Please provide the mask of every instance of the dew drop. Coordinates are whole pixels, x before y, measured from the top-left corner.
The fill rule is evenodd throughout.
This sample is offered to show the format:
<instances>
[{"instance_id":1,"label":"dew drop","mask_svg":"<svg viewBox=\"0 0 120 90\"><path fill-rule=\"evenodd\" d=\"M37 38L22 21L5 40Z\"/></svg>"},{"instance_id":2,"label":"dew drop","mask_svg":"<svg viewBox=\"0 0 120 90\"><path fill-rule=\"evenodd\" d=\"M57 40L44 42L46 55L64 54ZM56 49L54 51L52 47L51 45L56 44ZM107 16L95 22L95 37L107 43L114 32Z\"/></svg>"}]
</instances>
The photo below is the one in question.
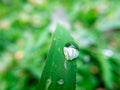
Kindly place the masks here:
<instances>
[{"instance_id":1,"label":"dew drop","mask_svg":"<svg viewBox=\"0 0 120 90\"><path fill-rule=\"evenodd\" d=\"M83 58L85 62L90 62L90 56L89 55L85 55Z\"/></svg>"},{"instance_id":2,"label":"dew drop","mask_svg":"<svg viewBox=\"0 0 120 90\"><path fill-rule=\"evenodd\" d=\"M62 79L61 79L57 82L59 85L63 85L64 84L64 80Z\"/></svg>"},{"instance_id":3,"label":"dew drop","mask_svg":"<svg viewBox=\"0 0 120 90\"><path fill-rule=\"evenodd\" d=\"M64 64L65 69L67 69L67 63L65 59Z\"/></svg>"},{"instance_id":4,"label":"dew drop","mask_svg":"<svg viewBox=\"0 0 120 90\"><path fill-rule=\"evenodd\" d=\"M104 55L108 57L114 56L112 55L114 54L112 50L108 49L104 49L103 52Z\"/></svg>"},{"instance_id":5,"label":"dew drop","mask_svg":"<svg viewBox=\"0 0 120 90\"><path fill-rule=\"evenodd\" d=\"M64 47L63 49L66 60L72 60L78 57L79 53L77 49L72 45L68 47Z\"/></svg>"},{"instance_id":6,"label":"dew drop","mask_svg":"<svg viewBox=\"0 0 120 90\"><path fill-rule=\"evenodd\" d=\"M46 85L46 89L44 90L48 90L49 87L52 82L51 78L49 78L48 80L47 78Z\"/></svg>"}]
</instances>

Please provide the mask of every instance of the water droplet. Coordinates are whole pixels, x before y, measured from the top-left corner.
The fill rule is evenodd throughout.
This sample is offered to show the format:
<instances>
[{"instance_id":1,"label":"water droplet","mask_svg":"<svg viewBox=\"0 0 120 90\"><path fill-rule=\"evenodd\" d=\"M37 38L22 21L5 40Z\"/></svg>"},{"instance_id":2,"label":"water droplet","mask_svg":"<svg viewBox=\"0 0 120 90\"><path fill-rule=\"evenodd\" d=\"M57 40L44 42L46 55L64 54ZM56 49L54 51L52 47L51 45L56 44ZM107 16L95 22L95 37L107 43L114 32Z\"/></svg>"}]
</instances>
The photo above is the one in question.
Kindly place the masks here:
<instances>
[{"instance_id":1,"label":"water droplet","mask_svg":"<svg viewBox=\"0 0 120 90\"><path fill-rule=\"evenodd\" d=\"M90 56L89 55L85 55L83 58L85 62L90 62Z\"/></svg>"},{"instance_id":2,"label":"water droplet","mask_svg":"<svg viewBox=\"0 0 120 90\"><path fill-rule=\"evenodd\" d=\"M64 80L62 79L61 78L58 82L59 85L63 85L64 84Z\"/></svg>"},{"instance_id":3,"label":"water droplet","mask_svg":"<svg viewBox=\"0 0 120 90\"><path fill-rule=\"evenodd\" d=\"M65 69L67 69L67 63L65 59L64 64Z\"/></svg>"},{"instance_id":4,"label":"water droplet","mask_svg":"<svg viewBox=\"0 0 120 90\"><path fill-rule=\"evenodd\" d=\"M103 52L104 55L108 57L114 56L112 55L114 54L112 50L108 49L104 49Z\"/></svg>"},{"instance_id":5,"label":"water droplet","mask_svg":"<svg viewBox=\"0 0 120 90\"><path fill-rule=\"evenodd\" d=\"M79 53L77 49L72 45L68 47L64 47L64 49L63 47L64 53L66 60L72 60L78 57Z\"/></svg>"},{"instance_id":6,"label":"water droplet","mask_svg":"<svg viewBox=\"0 0 120 90\"><path fill-rule=\"evenodd\" d=\"M52 82L51 78L49 78L49 80L48 78L46 82L46 86L45 90L48 90L49 87Z\"/></svg>"}]
</instances>

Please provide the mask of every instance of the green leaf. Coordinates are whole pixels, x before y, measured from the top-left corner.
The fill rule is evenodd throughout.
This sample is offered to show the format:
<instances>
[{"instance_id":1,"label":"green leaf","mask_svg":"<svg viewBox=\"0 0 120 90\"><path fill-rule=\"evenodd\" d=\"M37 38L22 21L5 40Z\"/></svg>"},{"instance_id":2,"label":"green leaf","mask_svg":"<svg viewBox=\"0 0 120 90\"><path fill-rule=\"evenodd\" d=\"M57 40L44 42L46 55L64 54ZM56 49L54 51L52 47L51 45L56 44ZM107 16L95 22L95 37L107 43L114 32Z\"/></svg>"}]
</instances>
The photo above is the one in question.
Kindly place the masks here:
<instances>
[{"instance_id":1,"label":"green leaf","mask_svg":"<svg viewBox=\"0 0 120 90\"><path fill-rule=\"evenodd\" d=\"M76 59L72 60L66 60L66 59L64 55L63 50L64 46L68 45L66 44L71 44L75 46L77 45L74 42L74 41L67 31L62 27L61 26L57 26L57 28L53 37L52 45L51 46L48 56L46 60L46 62L41 78L39 85L37 89L38 90L75 90L76 84Z\"/></svg>"},{"instance_id":2,"label":"green leaf","mask_svg":"<svg viewBox=\"0 0 120 90\"><path fill-rule=\"evenodd\" d=\"M102 70L101 75L105 84L106 88L111 89L113 88L112 84L113 86L112 82L113 84L112 79L112 73L110 68L111 68L109 61L108 59L107 61L107 58L101 54L102 55L98 55L98 59L101 69Z\"/></svg>"}]
</instances>

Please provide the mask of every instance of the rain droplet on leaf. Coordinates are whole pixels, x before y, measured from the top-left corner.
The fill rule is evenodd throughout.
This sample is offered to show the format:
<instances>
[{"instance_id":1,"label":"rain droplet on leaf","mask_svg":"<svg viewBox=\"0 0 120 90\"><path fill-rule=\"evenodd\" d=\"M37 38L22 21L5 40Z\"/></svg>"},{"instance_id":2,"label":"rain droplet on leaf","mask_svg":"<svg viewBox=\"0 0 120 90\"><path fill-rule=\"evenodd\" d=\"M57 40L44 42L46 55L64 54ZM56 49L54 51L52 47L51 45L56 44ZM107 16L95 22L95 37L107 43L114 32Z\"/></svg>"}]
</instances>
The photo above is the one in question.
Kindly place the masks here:
<instances>
[{"instance_id":1,"label":"rain droplet on leaf","mask_svg":"<svg viewBox=\"0 0 120 90\"><path fill-rule=\"evenodd\" d=\"M49 78L49 80L48 78L46 82L46 86L45 90L48 90L49 87L52 82L51 78Z\"/></svg>"},{"instance_id":2,"label":"rain droplet on leaf","mask_svg":"<svg viewBox=\"0 0 120 90\"><path fill-rule=\"evenodd\" d=\"M114 54L112 50L108 49L104 49L103 52L104 55L108 57L114 56L112 55Z\"/></svg>"},{"instance_id":3,"label":"rain droplet on leaf","mask_svg":"<svg viewBox=\"0 0 120 90\"><path fill-rule=\"evenodd\" d=\"M65 69L67 69L67 63L65 59L64 64Z\"/></svg>"},{"instance_id":4,"label":"rain droplet on leaf","mask_svg":"<svg viewBox=\"0 0 120 90\"><path fill-rule=\"evenodd\" d=\"M64 84L64 80L62 79L61 79L57 82L59 85L63 85Z\"/></svg>"},{"instance_id":5,"label":"rain droplet on leaf","mask_svg":"<svg viewBox=\"0 0 120 90\"><path fill-rule=\"evenodd\" d=\"M90 62L90 56L89 55L85 55L83 58L85 62Z\"/></svg>"},{"instance_id":6,"label":"rain droplet on leaf","mask_svg":"<svg viewBox=\"0 0 120 90\"><path fill-rule=\"evenodd\" d=\"M63 49L66 60L72 60L78 57L79 53L77 49L72 45L68 47L64 47Z\"/></svg>"}]
</instances>

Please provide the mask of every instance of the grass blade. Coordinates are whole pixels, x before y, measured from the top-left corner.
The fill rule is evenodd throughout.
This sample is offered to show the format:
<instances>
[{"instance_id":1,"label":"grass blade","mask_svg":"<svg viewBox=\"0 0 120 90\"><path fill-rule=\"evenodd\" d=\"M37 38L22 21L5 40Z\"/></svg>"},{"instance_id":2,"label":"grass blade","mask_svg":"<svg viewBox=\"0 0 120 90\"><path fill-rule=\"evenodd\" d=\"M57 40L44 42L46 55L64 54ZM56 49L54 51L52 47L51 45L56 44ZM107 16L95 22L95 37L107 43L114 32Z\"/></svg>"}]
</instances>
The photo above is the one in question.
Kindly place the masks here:
<instances>
[{"instance_id":1,"label":"grass blade","mask_svg":"<svg viewBox=\"0 0 120 90\"><path fill-rule=\"evenodd\" d=\"M77 45L74 42L74 41L67 31L62 27L60 26L58 26L56 30L54 35L52 44L47 58L46 62L41 78L39 85L37 89L38 90L75 90L76 82L76 60L66 60L65 55L64 57L63 49L65 45L69 43L70 44Z\"/></svg>"}]
</instances>

